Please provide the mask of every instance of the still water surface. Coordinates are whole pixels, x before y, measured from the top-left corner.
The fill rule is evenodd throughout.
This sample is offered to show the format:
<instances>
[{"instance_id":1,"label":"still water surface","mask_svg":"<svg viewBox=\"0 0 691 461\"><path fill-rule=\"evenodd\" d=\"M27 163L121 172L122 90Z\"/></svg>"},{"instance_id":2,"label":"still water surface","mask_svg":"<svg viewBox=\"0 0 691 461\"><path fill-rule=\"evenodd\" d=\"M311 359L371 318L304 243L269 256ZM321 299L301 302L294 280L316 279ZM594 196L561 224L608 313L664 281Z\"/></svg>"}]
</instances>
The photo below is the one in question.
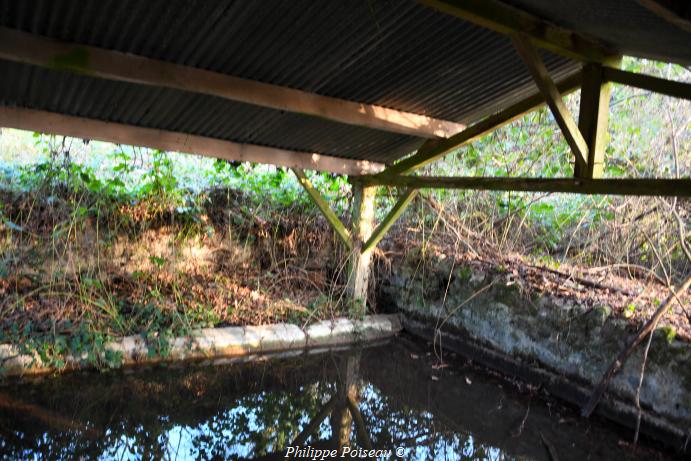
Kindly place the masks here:
<instances>
[{"instance_id":1,"label":"still water surface","mask_svg":"<svg viewBox=\"0 0 691 461\"><path fill-rule=\"evenodd\" d=\"M0 385L0 459L97 459L101 460L122 459L217 459L221 460L283 459L289 447L311 448L307 460L318 450L349 446L352 454L359 449L378 449L383 459L511 460L515 459L562 460L665 459L667 455L645 448L634 451L624 442L630 435L616 427L580 419L574 411L517 389L502 381L475 370L456 359L440 367L437 359L424 347L399 338L386 345L363 349L238 364L213 365L191 364L121 372L68 374L35 382Z\"/></svg>"}]
</instances>

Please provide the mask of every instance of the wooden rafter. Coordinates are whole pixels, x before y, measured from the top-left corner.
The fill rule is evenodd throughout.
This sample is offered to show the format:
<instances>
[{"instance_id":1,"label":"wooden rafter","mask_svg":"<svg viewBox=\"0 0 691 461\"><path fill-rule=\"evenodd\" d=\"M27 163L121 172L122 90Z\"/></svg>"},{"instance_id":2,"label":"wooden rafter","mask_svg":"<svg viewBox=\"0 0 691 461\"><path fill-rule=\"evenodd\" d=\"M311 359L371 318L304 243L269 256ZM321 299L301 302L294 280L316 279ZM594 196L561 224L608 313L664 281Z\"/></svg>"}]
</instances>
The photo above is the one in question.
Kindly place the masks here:
<instances>
[{"instance_id":1,"label":"wooden rafter","mask_svg":"<svg viewBox=\"0 0 691 461\"><path fill-rule=\"evenodd\" d=\"M650 91L661 94L684 99L691 100L691 83L687 82L678 82L643 74L635 73L609 67L603 67L603 76L604 80Z\"/></svg>"},{"instance_id":2,"label":"wooden rafter","mask_svg":"<svg viewBox=\"0 0 691 461\"><path fill-rule=\"evenodd\" d=\"M687 0L638 0L639 5L640 4L668 22L687 32L691 32L691 9L689 9L688 2ZM687 14L682 14L683 11Z\"/></svg>"},{"instance_id":3,"label":"wooden rafter","mask_svg":"<svg viewBox=\"0 0 691 461\"><path fill-rule=\"evenodd\" d=\"M349 249L353 249L353 242L350 233L338 217L331 209L326 200L318 190L313 185L303 170L294 167L292 170L296 176L299 182L320 210L328 222L343 242Z\"/></svg>"},{"instance_id":4,"label":"wooden rafter","mask_svg":"<svg viewBox=\"0 0 691 461\"><path fill-rule=\"evenodd\" d=\"M513 43L529 70L536 84L545 98L548 106L575 156L575 171L586 171L588 156L588 146L577 125L566 106L558 89L552 80L537 51L523 35L516 34L512 37Z\"/></svg>"},{"instance_id":5,"label":"wooden rafter","mask_svg":"<svg viewBox=\"0 0 691 461\"><path fill-rule=\"evenodd\" d=\"M241 144L223 140L182 133L133 126L22 108L0 106L0 126L69 136L178 152L192 153L226 160L255 162L287 167L295 167L351 175L372 174L383 170L382 164L340 158L313 153L307 153L248 144Z\"/></svg>"},{"instance_id":6,"label":"wooden rafter","mask_svg":"<svg viewBox=\"0 0 691 461\"><path fill-rule=\"evenodd\" d=\"M511 5L495 0L418 0L419 3L432 7L447 14L455 16L467 21L502 34L511 35L518 33L523 33L527 35L532 43L542 48L573 58L590 62L603 62L613 53L602 45L579 35L572 31L552 24Z\"/></svg>"},{"instance_id":7,"label":"wooden rafter","mask_svg":"<svg viewBox=\"0 0 691 461\"><path fill-rule=\"evenodd\" d=\"M370 104L366 104L329 97L294 89L240 78L224 74L94 47L63 42L11 29L0 27L0 58L23 63L107 79L176 89L210 95L234 101L280 110L314 116L342 123L426 138L446 138L462 130L465 125Z\"/></svg>"},{"instance_id":8,"label":"wooden rafter","mask_svg":"<svg viewBox=\"0 0 691 461\"><path fill-rule=\"evenodd\" d=\"M380 175L395 175L409 173L440 159L452 151L472 142L505 125L529 112L541 107L546 101L540 92L518 102L465 129L461 132L445 140L437 141L428 141L413 155L398 162L384 171ZM580 86L581 79L580 75L574 75L561 82L557 85L559 91L564 94L574 91Z\"/></svg>"},{"instance_id":9,"label":"wooden rafter","mask_svg":"<svg viewBox=\"0 0 691 461\"><path fill-rule=\"evenodd\" d=\"M375 175L359 177L363 184L415 188L432 188L511 191L569 193L615 195L691 197L691 179L592 179L570 178L504 178L482 177L445 177L401 176L382 176Z\"/></svg>"},{"instance_id":10,"label":"wooden rafter","mask_svg":"<svg viewBox=\"0 0 691 461\"><path fill-rule=\"evenodd\" d=\"M402 214L417 194L418 190L416 189L406 189L401 195L396 203L379 225L375 228L370 237L365 243L362 248L363 252L373 249L379 243L386 233Z\"/></svg>"}]
</instances>

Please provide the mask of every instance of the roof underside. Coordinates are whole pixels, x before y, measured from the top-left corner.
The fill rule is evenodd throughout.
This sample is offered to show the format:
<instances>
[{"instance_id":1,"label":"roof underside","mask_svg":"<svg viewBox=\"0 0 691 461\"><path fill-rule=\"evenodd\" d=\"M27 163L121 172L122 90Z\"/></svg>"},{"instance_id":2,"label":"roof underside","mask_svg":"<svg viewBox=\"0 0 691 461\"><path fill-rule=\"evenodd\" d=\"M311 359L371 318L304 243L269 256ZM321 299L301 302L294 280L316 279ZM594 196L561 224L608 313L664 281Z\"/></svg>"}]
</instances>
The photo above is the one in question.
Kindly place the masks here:
<instances>
[{"instance_id":1,"label":"roof underside","mask_svg":"<svg viewBox=\"0 0 691 461\"><path fill-rule=\"evenodd\" d=\"M577 31L583 35L597 40L624 54L666 61L691 64L691 34L680 27L676 27L667 20L642 5L643 1L633 0L572 0L568 1L522 0L503 0L507 3L561 26ZM686 3L687 12L691 12L687 0L676 1L681 9L681 4ZM674 3L675 0L658 0L659 4ZM685 20L691 27L691 17Z\"/></svg>"},{"instance_id":2,"label":"roof underside","mask_svg":"<svg viewBox=\"0 0 691 461\"><path fill-rule=\"evenodd\" d=\"M377 105L461 123L469 124L536 91L527 69L506 37L408 0L364 0L357 2L294 0L289 2L160 0L102 0L94 3L75 0L1 0L0 5L0 26L79 44L95 46L352 101ZM78 75L0 60L0 105L25 107L100 120L199 135L226 140L355 159L390 163L418 148L423 138L355 126L189 92ZM629 0L610 2L624 20L598 14L603 2L524 0L510 1L549 20L589 34L618 50L640 55L672 54L680 61L691 60L691 47L679 40L689 37ZM554 80L559 81L580 71L580 63L543 51L542 57ZM630 32L630 23L651 25L649 29ZM629 7L636 15L627 17Z\"/></svg>"}]
</instances>

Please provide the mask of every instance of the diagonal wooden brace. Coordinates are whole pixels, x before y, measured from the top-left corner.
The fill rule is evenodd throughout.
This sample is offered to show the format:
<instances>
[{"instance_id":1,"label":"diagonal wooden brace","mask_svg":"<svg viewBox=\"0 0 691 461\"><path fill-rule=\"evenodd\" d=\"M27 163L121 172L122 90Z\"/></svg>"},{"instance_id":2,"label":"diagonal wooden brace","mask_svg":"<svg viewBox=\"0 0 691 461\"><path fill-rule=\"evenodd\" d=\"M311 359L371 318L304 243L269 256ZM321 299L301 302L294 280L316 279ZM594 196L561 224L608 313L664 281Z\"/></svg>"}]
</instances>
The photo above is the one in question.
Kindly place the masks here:
<instances>
[{"instance_id":1,"label":"diagonal wooden brace","mask_svg":"<svg viewBox=\"0 0 691 461\"><path fill-rule=\"evenodd\" d=\"M405 190L396 203L384 219L372 233L369 239L365 243L362 248L362 252L368 251L374 248L379 243L386 233L405 210L410 203L418 193L418 189L410 188Z\"/></svg>"},{"instance_id":2,"label":"diagonal wooden brace","mask_svg":"<svg viewBox=\"0 0 691 461\"><path fill-rule=\"evenodd\" d=\"M292 168L292 170L300 183L311 198L320 210L328 222L350 251L353 249L353 242L350 233L338 217L331 209L323 196L312 184L302 169Z\"/></svg>"},{"instance_id":3,"label":"diagonal wooden brace","mask_svg":"<svg viewBox=\"0 0 691 461\"><path fill-rule=\"evenodd\" d=\"M543 95L539 92L521 100L514 104L491 115L447 139L441 140L429 140L415 154L396 163L379 174L381 176L392 176L410 173L438 160L459 148L470 143L515 120L527 113L542 106L545 101ZM561 94L567 94L579 88L581 83L581 75L573 75L560 82L557 86Z\"/></svg>"},{"instance_id":4,"label":"diagonal wooden brace","mask_svg":"<svg viewBox=\"0 0 691 461\"><path fill-rule=\"evenodd\" d=\"M527 38L521 34L514 34L512 38L513 44L528 68L537 86L543 95L556 121L575 156L575 172L587 171L588 153L588 145L580 131L578 126L565 104L559 91L549 75L549 73L536 50Z\"/></svg>"}]
</instances>

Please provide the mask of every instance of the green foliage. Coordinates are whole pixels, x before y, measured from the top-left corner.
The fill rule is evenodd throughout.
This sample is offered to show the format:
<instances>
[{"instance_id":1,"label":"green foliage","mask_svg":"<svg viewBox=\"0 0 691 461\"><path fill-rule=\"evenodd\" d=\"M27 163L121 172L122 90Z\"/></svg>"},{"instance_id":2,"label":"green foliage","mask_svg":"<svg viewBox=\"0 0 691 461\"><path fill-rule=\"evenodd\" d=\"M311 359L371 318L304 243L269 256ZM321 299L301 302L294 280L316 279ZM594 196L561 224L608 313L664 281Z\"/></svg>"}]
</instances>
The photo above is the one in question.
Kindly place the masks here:
<instances>
[{"instance_id":1,"label":"green foliage","mask_svg":"<svg viewBox=\"0 0 691 461\"><path fill-rule=\"evenodd\" d=\"M80 364L92 366L101 369L109 369L118 368L122 365L123 357L121 352L105 347L113 338L108 335L98 331L89 330L85 323L73 327L72 323L68 322L62 327L71 332L58 334L50 332L37 333L32 327L31 323L27 324L21 332L14 328L7 332L0 332L0 343L9 342L17 346L21 354L33 357L34 362L39 361L42 366L59 370L67 365L66 359L69 355Z\"/></svg>"}]
</instances>

